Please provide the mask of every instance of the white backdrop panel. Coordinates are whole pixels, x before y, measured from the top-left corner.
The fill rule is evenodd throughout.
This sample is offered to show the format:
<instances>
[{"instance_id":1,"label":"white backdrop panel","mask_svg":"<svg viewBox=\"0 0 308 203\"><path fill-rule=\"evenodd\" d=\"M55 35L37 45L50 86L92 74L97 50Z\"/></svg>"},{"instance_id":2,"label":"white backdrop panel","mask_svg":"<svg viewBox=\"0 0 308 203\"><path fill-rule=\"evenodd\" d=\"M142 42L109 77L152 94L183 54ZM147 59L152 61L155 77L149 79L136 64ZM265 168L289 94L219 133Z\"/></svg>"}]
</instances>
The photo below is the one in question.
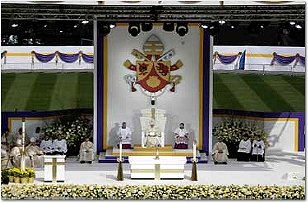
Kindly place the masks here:
<instances>
[{"instance_id":1,"label":"white backdrop panel","mask_svg":"<svg viewBox=\"0 0 308 203\"><path fill-rule=\"evenodd\" d=\"M116 130L122 121L127 121L129 126L133 131L133 135L132 140L134 144L141 144L140 110L146 108L150 108L150 101L148 97L141 93L140 89L136 92L131 92L129 86L125 81L123 77L127 74L135 74L135 72L127 69L123 66L123 62L128 59L135 64L136 58L130 54L133 49L141 51L144 43L151 34L158 36L164 45L164 52L173 48L177 54L171 60L172 64L181 59L184 64L182 68L171 73L173 75L181 75L183 78L180 84L176 86L176 93L169 92L170 86L164 94L157 99L157 104L158 108L163 109L167 111L167 122L165 132L165 144L174 144L173 132L180 122L184 122L187 128L192 132L191 135L198 137L199 127L199 59L200 37L200 31L198 27L190 27L189 32L185 37L181 37L173 32L166 32L156 26L151 32L141 32L138 37L132 37L128 34L127 27L121 26L112 30L108 37L108 111L107 118L108 145L115 145L115 134Z\"/></svg>"}]
</instances>

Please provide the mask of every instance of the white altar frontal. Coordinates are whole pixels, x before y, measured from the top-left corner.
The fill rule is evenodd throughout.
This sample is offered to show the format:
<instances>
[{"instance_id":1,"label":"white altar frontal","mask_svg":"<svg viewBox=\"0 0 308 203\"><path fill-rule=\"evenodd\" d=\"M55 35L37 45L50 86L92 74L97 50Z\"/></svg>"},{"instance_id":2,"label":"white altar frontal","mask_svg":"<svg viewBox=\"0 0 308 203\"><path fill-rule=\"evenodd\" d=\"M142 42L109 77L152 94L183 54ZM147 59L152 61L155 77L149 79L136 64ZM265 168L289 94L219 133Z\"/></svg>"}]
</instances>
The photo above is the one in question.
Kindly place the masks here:
<instances>
[{"instance_id":1,"label":"white altar frontal","mask_svg":"<svg viewBox=\"0 0 308 203\"><path fill-rule=\"evenodd\" d=\"M164 179L184 179L184 164L185 166L187 160L185 156L160 156L159 159L154 159L157 157L153 156L129 156L129 160L130 168L131 179L153 179L157 180Z\"/></svg>"},{"instance_id":2,"label":"white altar frontal","mask_svg":"<svg viewBox=\"0 0 308 203\"><path fill-rule=\"evenodd\" d=\"M44 155L44 182L64 182L65 180L65 155Z\"/></svg>"}]
</instances>

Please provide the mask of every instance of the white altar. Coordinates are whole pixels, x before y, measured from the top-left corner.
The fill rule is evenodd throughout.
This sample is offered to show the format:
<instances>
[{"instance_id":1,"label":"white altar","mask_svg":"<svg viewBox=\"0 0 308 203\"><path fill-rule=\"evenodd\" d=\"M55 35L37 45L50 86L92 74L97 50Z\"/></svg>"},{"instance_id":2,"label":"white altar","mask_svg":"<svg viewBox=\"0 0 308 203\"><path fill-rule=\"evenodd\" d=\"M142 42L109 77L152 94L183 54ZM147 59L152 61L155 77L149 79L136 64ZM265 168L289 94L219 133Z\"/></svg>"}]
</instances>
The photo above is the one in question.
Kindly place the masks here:
<instances>
[{"instance_id":1,"label":"white altar","mask_svg":"<svg viewBox=\"0 0 308 203\"><path fill-rule=\"evenodd\" d=\"M64 182L65 180L65 155L44 155L44 181L47 182Z\"/></svg>"},{"instance_id":2,"label":"white altar","mask_svg":"<svg viewBox=\"0 0 308 203\"><path fill-rule=\"evenodd\" d=\"M145 147L145 132L149 127L152 119L153 121L154 119L155 126L157 126L160 132L159 143L161 144L161 148L165 146L165 141L164 134L166 121L167 119L165 115L166 111L164 110L153 108L149 108L151 109L145 109L141 110L141 114L140 121L141 125L142 135L141 143L142 147Z\"/></svg>"},{"instance_id":3,"label":"white altar","mask_svg":"<svg viewBox=\"0 0 308 203\"><path fill-rule=\"evenodd\" d=\"M129 156L130 169L131 179L157 179L155 180L164 179L184 179L184 164L185 166L187 160L185 156L160 156L158 160L153 156Z\"/></svg>"}]
</instances>

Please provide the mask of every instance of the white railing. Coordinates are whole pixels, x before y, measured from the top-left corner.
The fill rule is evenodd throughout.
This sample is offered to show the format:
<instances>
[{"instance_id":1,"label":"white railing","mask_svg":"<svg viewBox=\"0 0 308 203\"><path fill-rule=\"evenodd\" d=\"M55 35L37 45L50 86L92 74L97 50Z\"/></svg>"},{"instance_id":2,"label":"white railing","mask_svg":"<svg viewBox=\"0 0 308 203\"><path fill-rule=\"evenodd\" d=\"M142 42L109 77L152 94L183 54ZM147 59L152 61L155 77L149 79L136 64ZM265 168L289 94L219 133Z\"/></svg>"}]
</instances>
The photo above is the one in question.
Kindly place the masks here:
<instances>
[{"instance_id":1,"label":"white railing","mask_svg":"<svg viewBox=\"0 0 308 203\"><path fill-rule=\"evenodd\" d=\"M264 74L268 72L275 73L292 73L290 74L297 73L305 73L305 67L301 65L295 65L297 66L291 65L283 65L285 66L279 65L259 64L245 64L245 70L240 70L238 69L238 65L230 64L226 65L222 64L214 64L213 66L213 70L216 71L237 71L241 72L248 71L257 71Z\"/></svg>"},{"instance_id":2,"label":"white railing","mask_svg":"<svg viewBox=\"0 0 308 203\"><path fill-rule=\"evenodd\" d=\"M51 70L55 71L74 70L93 70L94 68L94 64L87 63L83 62L79 63L68 63L60 62L56 63L54 62L50 62L48 63L2 63L1 66L1 70L4 71L33 71L40 70L38 71Z\"/></svg>"}]
</instances>

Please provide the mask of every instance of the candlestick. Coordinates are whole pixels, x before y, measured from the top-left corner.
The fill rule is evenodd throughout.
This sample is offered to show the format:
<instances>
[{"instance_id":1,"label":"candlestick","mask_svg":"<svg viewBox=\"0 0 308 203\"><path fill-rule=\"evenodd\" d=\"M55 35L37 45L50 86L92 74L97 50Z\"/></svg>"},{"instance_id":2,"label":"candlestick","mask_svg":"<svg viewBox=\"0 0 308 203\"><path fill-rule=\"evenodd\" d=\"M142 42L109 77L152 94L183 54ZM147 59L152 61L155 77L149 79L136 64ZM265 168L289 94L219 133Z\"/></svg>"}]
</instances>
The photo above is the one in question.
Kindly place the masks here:
<instances>
[{"instance_id":1,"label":"candlestick","mask_svg":"<svg viewBox=\"0 0 308 203\"><path fill-rule=\"evenodd\" d=\"M193 145L193 161L196 161L196 144L194 140Z\"/></svg>"},{"instance_id":2,"label":"candlestick","mask_svg":"<svg viewBox=\"0 0 308 203\"><path fill-rule=\"evenodd\" d=\"M22 118L22 149L21 164L21 169L24 170L25 170L25 156L24 158L25 150L25 118Z\"/></svg>"},{"instance_id":3,"label":"candlestick","mask_svg":"<svg viewBox=\"0 0 308 203\"><path fill-rule=\"evenodd\" d=\"M119 151L120 155L120 162L122 162L122 140L120 140L119 149L120 147L120 153Z\"/></svg>"}]
</instances>

